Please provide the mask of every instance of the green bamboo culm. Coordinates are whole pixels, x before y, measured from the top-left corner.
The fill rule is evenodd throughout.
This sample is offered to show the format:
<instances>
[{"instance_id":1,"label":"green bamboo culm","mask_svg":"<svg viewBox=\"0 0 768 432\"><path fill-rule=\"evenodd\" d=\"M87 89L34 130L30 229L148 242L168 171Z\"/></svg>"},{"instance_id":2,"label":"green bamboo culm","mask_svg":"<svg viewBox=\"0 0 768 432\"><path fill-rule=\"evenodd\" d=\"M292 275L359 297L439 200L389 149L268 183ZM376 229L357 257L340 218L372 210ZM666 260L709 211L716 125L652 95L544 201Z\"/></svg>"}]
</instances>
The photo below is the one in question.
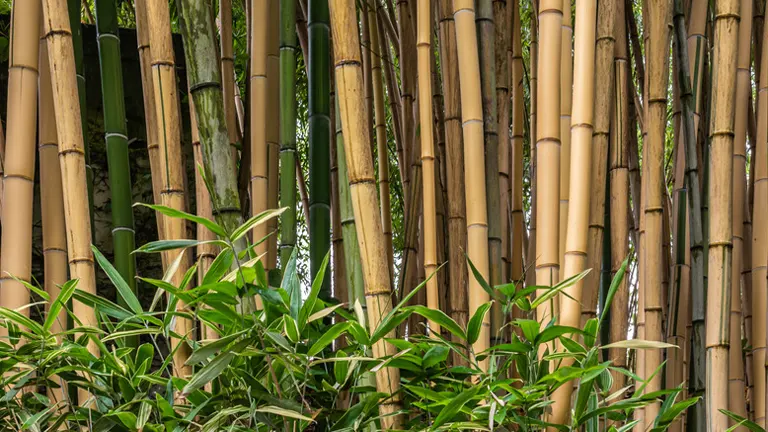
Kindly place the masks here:
<instances>
[{"instance_id":1,"label":"green bamboo culm","mask_svg":"<svg viewBox=\"0 0 768 432\"><path fill-rule=\"evenodd\" d=\"M297 235L296 210L296 177L295 173L296 157L296 98L295 94L296 72L296 51L297 39L295 31L296 21L296 3L292 1L282 1L280 5L280 95L280 164L282 168L280 174L280 191L281 207L285 207L286 211L281 215L280 257L284 267L289 260L295 247Z\"/></svg>"},{"instance_id":2,"label":"green bamboo culm","mask_svg":"<svg viewBox=\"0 0 768 432\"><path fill-rule=\"evenodd\" d=\"M82 30L81 17L81 0L68 0L68 9L74 52L81 116L83 135L87 185L88 192L90 220L94 221L93 192L93 170L91 166L90 149L87 133L87 115L86 92L86 85L84 71ZM91 233L93 238L95 238L95 224L91 223Z\"/></svg>"},{"instance_id":3,"label":"green bamboo culm","mask_svg":"<svg viewBox=\"0 0 768 432\"><path fill-rule=\"evenodd\" d=\"M132 253L135 248L134 223L132 208L132 194L124 96L120 44L116 5L116 0L96 0L95 4L102 91L104 124L111 197L112 219L112 230L115 267L132 290L136 293L135 274L135 259ZM129 339L133 347L138 341L137 337Z\"/></svg>"},{"instance_id":4,"label":"green bamboo culm","mask_svg":"<svg viewBox=\"0 0 768 432\"><path fill-rule=\"evenodd\" d=\"M336 104L336 122L335 129L338 184L339 184L339 209L341 218L344 255L345 276L347 284L349 303L353 310L362 312L357 318L364 327L367 320L367 307L365 297L362 265L349 184L341 121L338 104Z\"/></svg>"},{"instance_id":5,"label":"green bamboo culm","mask_svg":"<svg viewBox=\"0 0 768 432\"><path fill-rule=\"evenodd\" d=\"M309 0L308 11L308 35L309 39L308 54L308 109L309 131L309 173L310 179L309 204L310 270L312 280L315 276L330 248L330 136L331 131L330 118L330 25L328 4L327 0ZM330 275L326 273L320 296L325 299L330 297Z\"/></svg>"},{"instance_id":6,"label":"green bamboo culm","mask_svg":"<svg viewBox=\"0 0 768 432\"><path fill-rule=\"evenodd\" d=\"M203 157L203 167L207 183L210 190L214 216L217 222L224 227L227 232L231 232L243 223L237 186L237 178L227 130L221 81L221 72L218 60L218 47L210 2L195 0L182 0L177 3L181 12L181 31L184 42L190 92L194 102ZM236 245L236 249L242 250L246 247L244 243Z\"/></svg>"}]
</instances>

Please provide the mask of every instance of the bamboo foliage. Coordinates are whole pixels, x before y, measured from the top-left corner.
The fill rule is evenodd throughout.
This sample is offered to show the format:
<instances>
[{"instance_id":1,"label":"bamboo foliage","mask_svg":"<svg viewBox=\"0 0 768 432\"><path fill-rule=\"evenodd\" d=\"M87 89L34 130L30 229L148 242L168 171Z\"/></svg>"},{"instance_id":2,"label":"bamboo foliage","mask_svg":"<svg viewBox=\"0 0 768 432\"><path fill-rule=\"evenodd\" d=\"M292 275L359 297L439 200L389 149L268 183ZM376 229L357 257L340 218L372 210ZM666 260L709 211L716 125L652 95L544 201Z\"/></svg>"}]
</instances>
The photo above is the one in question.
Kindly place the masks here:
<instances>
[{"instance_id":1,"label":"bamboo foliage","mask_svg":"<svg viewBox=\"0 0 768 432\"><path fill-rule=\"evenodd\" d=\"M0 249L6 251L0 258L0 306L14 310L19 309L21 313L29 315L29 309L23 307L30 302L29 293L24 285L13 277L28 283L31 279L32 251L32 213L33 209L37 104L38 65L40 25L40 4L36 2L17 2L13 3L9 57L8 95L8 138L5 150L3 184L3 202L8 204L2 207L3 234ZM1 328L0 335L8 336L8 328Z\"/></svg>"},{"instance_id":2,"label":"bamboo foliage","mask_svg":"<svg viewBox=\"0 0 768 432\"><path fill-rule=\"evenodd\" d=\"M365 285L365 292L370 328L377 328L382 319L392 309L389 273L385 262L379 258L386 253L384 238L377 209L377 196L371 148L370 131L359 114L364 108L363 81L354 0L331 0L331 29L334 40L334 59L338 107L343 133L349 144L344 156L347 164L352 202L354 212ZM379 404L383 429L399 428L402 420L400 415L387 415L397 412L401 407L399 393L399 370L392 368L381 368L376 374L376 386L379 391L393 396ZM377 358L393 354L395 348L382 339L373 346L373 356Z\"/></svg>"}]
</instances>

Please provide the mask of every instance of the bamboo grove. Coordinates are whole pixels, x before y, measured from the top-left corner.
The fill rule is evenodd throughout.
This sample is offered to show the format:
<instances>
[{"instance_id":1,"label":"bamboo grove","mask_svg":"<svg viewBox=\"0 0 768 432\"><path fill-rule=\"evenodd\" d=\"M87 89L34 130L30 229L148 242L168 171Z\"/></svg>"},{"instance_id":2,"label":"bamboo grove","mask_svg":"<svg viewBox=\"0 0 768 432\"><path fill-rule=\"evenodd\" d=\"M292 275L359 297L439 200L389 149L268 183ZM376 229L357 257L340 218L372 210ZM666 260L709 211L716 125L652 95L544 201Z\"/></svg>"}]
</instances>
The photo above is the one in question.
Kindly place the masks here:
<instances>
[{"instance_id":1,"label":"bamboo grove","mask_svg":"<svg viewBox=\"0 0 768 432\"><path fill-rule=\"evenodd\" d=\"M240 252L252 249L273 286L279 286L288 261L297 253L313 280L329 253L331 264L320 289L322 298L341 302L371 328L376 328L396 304L425 283L408 302L441 311L462 326L504 285L546 296L546 288L573 278L577 281L529 312L492 306L469 353L450 357L456 367L479 358L483 368L495 368L493 356L478 356L492 345L513 341L519 329L504 324L514 317L582 329L604 311L611 281L627 258L630 266L606 312L611 324L601 336L604 359L647 380L639 391L663 395L634 412L635 431L650 430L664 402L663 389L683 388L683 395L700 397L669 430L724 431L738 423L726 410L765 429L768 406L768 320L768 29L761 0L176 0L13 0L11 8L7 112L2 150L0 306L30 316L33 247L43 248L45 290L54 297L68 279L78 279L79 290L98 295L94 255L92 156L84 123L86 96L81 26L96 26L109 183L113 265L134 292L142 290L135 255L134 210L125 99L142 98L153 200L176 212L197 211L198 225L156 213L159 239L198 242L189 252L163 251L164 281L182 287L191 268L210 269L218 253L217 236L203 221L209 219L230 230L269 209L285 208L279 219L260 225L233 247ZM402 428L399 369L380 367L370 381L386 397L378 402L384 429ZM135 25L143 95L124 91L118 14ZM171 339L174 375L189 378L191 346L178 336L194 334L198 326L188 315L178 315ZM413 315L389 331L389 337L453 337L438 321ZM566 425L577 396L569 384L553 392L545 421ZM633 391L615 369L611 389L614 404ZM42 246L33 244L33 206L39 198L42 212ZM397 355L399 348L381 338L370 353L374 358ZM74 300L74 313L82 323L95 324L94 312ZM184 158L183 124L191 125L193 161ZM555 340L538 353L553 358L568 347ZM628 350L618 342L629 339L656 349ZM260 297L243 301L242 310L263 308ZM174 52L174 32L182 34L184 50ZM244 31L235 31L235 12L245 17ZM195 182L184 179L191 166ZM57 324L66 330L66 315Z\"/></svg>"}]
</instances>

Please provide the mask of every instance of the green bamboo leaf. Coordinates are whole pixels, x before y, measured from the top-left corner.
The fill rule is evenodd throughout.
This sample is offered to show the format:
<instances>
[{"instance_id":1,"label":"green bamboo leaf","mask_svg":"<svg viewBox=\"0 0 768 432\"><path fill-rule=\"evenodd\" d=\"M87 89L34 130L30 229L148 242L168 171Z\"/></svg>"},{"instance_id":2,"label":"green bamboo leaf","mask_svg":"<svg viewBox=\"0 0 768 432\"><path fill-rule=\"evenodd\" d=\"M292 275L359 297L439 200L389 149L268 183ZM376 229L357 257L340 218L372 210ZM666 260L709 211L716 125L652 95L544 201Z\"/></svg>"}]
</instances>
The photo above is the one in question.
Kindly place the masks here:
<instances>
[{"instance_id":1,"label":"green bamboo leaf","mask_svg":"<svg viewBox=\"0 0 768 432\"><path fill-rule=\"evenodd\" d=\"M119 296L132 311L137 314L142 314L143 310L138 299L127 283L114 267L101 253L93 244L91 247L95 258L99 265L105 272L117 291Z\"/></svg>"},{"instance_id":2,"label":"green bamboo leaf","mask_svg":"<svg viewBox=\"0 0 768 432\"><path fill-rule=\"evenodd\" d=\"M147 334L154 334L158 335L162 334L162 329L157 327L151 327L147 328L144 328L132 330L113 332L107 336L101 339L104 343L112 340L116 340L122 338L142 335Z\"/></svg>"},{"instance_id":3,"label":"green bamboo leaf","mask_svg":"<svg viewBox=\"0 0 768 432\"><path fill-rule=\"evenodd\" d=\"M277 217L288 209L287 206L279 209L266 210L252 217L239 227L235 229L231 236L231 241L234 243L250 231L257 226L262 224L273 218Z\"/></svg>"},{"instance_id":4,"label":"green bamboo leaf","mask_svg":"<svg viewBox=\"0 0 768 432\"><path fill-rule=\"evenodd\" d=\"M299 330L303 331L309 315L313 312L314 308L321 290L330 258L330 250L325 256L316 275L312 285L310 293L301 308L298 315L298 320Z\"/></svg>"},{"instance_id":5,"label":"green bamboo leaf","mask_svg":"<svg viewBox=\"0 0 768 432\"><path fill-rule=\"evenodd\" d=\"M576 275L570 277L563 281L562 281L551 288L546 290L542 295L538 296L531 304L532 308L535 308L544 303L550 300L565 289L573 285L577 282L584 278L592 269L588 269Z\"/></svg>"},{"instance_id":6,"label":"green bamboo leaf","mask_svg":"<svg viewBox=\"0 0 768 432\"><path fill-rule=\"evenodd\" d=\"M231 352L225 352L218 356L192 376L191 380L185 385L182 391L182 395L186 396L219 376L229 365L235 357L235 354Z\"/></svg>"},{"instance_id":7,"label":"green bamboo leaf","mask_svg":"<svg viewBox=\"0 0 768 432\"><path fill-rule=\"evenodd\" d=\"M299 342L300 335L298 327L296 321L288 315L283 315L283 325L284 331L287 337L291 342L295 343Z\"/></svg>"},{"instance_id":8,"label":"green bamboo leaf","mask_svg":"<svg viewBox=\"0 0 768 432\"><path fill-rule=\"evenodd\" d=\"M443 312L439 310L430 309L425 306L419 305L409 306L408 308L423 317L434 322L463 340L467 340L467 336L459 325L451 318Z\"/></svg>"},{"instance_id":9,"label":"green bamboo leaf","mask_svg":"<svg viewBox=\"0 0 768 432\"><path fill-rule=\"evenodd\" d=\"M307 324L323 318L331 314L339 308L345 306L344 302L326 308L314 313L307 318Z\"/></svg>"},{"instance_id":10,"label":"green bamboo leaf","mask_svg":"<svg viewBox=\"0 0 768 432\"><path fill-rule=\"evenodd\" d=\"M566 334L583 334L583 331L575 327L563 326L554 325L546 328L537 335L535 339L535 344L542 344L548 342Z\"/></svg>"},{"instance_id":11,"label":"green bamboo leaf","mask_svg":"<svg viewBox=\"0 0 768 432\"><path fill-rule=\"evenodd\" d=\"M475 397L482 387L480 386L473 386L459 394L450 400L442 409L435 420L432 425L433 428L437 428L440 426L453 419L470 400Z\"/></svg>"},{"instance_id":12,"label":"green bamboo leaf","mask_svg":"<svg viewBox=\"0 0 768 432\"><path fill-rule=\"evenodd\" d=\"M629 340L619 341L606 345L601 348L605 349L614 348L637 349L656 349L679 348L675 345L664 342L658 341L643 340L635 339L631 339Z\"/></svg>"},{"instance_id":13,"label":"green bamboo leaf","mask_svg":"<svg viewBox=\"0 0 768 432\"><path fill-rule=\"evenodd\" d=\"M475 266L467 254L465 252L465 256L468 263L475 279L481 286L489 295L493 299L500 301L503 299L499 298L495 291L480 273Z\"/></svg>"},{"instance_id":14,"label":"green bamboo leaf","mask_svg":"<svg viewBox=\"0 0 768 432\"><path fill-rule=\"evenodd\" d=\"M160 240L149 242L136 249L135 253L157 253L172 250L194 247L205 244L214 244L226 246L226 243L218 240L201 241L190 239L176 239L174 240Z\"/></svg>"},{"instance_id":15,"label":"green bamboo leaf","mask_svg":"<svg viewBox=\"0 0 768 432\"><path fill-rule=\"evenodd\" d=\"M59 407L53 403L52 405L45 409L29 417L22 425L21 430L27 430L29 429L40 430L41 425L38 424L42 418L47 416L54 410Z\"/></svg>"},{"instance_id":16,"label":"green bamboo leaf","mask_svg":"<svg viewBox=\"0 0 768 432\"><path fill-rule=\"evenodd\" d=\"M0 317L4 318L20 326L28 329L34 333L40 335L44 334L43 327L38 323L26 316L14 310L3 307L0 307Z\"/></svg>"},{"instance_id":17,"label":"green bamboo leaf","mask_svg":"<svg viewBox=\"0 0 768 432\"><path fill-rule=\"evenodd\" d=\"M223 227L210 220L162 205L139 203L134 205L138 205L148 207L166 216L176 218L181 218L204 226L212 232L222 238L226 238L227 234Z\"/></svg>"},{"instance_id":18,"label":"green bamboo leaf","mask_svg":"<svg viewBox=\"0 0 768 432\"><path fill-rule=\"evenodd\" d=\"M59 313L69 301L73 294L77 286L78 280L69 280L61 286L59 295L51 305L46 315L46 319L43 325L44 330L48 332L51 328L58 318Z\"/></svg>"},{"instance_id":19,"label":"green bamboo leaf","mask_svg":"<svg viewBox=\"0 0 768 432\"><path fill-rule=\"evenodd\" d=\"M311 418L303 415L295 411L290 410L276 406L267 406L263 407L257 408L253 411L278 415L284 417L292 418L296 419L311 422L315 421Z\"/></svg>"},{"instance_id":20,"label":"green bamboo leaf","mask_svg":"<svg viewBox=\"0 0 768 432\"><path fill-rule=\"evenodd\" d=\"M190 365L198 364L237 340L249 330L241 330L239 332L199 345L190 356L185 364Z\"/></svg>"},{"instance_id":21,"label":"green bamboo leaf","mask_svg":"<svg viewBox=\"0 0 768 432\"><path fill-rule=\"evenodd\" d=\"M493 301L481 305L478 309L477 309L468 323L467 328L467 342L470 344L474 344L478 339L482 328L482 324L484 319L491 307Z\"/></svg>"},{"instance_id":22,"label":"green bamboo leaf","mask_svg":"<svg viewBox=\"0 0 768 432\"><path fill-rule=\"evenodd\" d=\"M132 319L135 315L129 311L110 301L79 289L76 289L73 295L74 299L96 309L100 312L117 319L120 320Z\"/></svg>"},{"instance_id":23,"label":"green bamboo leaf","mask_svg":"<svg viewBox=\"0 0 768 432\"><path fill-rule=\"evenodd\" d=\"M351 326L349 322L346 321L335 324L331 327L312 345L307 354L309 356L315 356L347 330Z\"/></svg>"},{"instance_id":24,"label":"green bamboo leaf","mask_svg":"<svg viewBox=\"0 0 768 432\"><path fill-rule=\"evenodd\" d=\"M734 413L730 411L723 409L719 409L719 411L735 421L738 422L738 425L734 425L734 429L735 427L740 425L747 428L752 432L765 432L765 430L757 424Z\"/></svg>"},{"instance_id":25,"label":"green bamboo leaf","mask_svg":"<svg viewBox=\"0 0 768 432\"><path fill-rule=\"evenodd\" d=\"M605 318L615 295L618 290L625 275L628 266L629 260L628 256L624 261L611 282L606 298L606 299L601 311L598 324L598 328L602 328L602 325Z\"/></svg>"},{"instance_id":26,"label":"green bamboo leaf","mask_svg":"<svg viewBox=\"0 0 768 432\"><path fill-rule=\"evenodd\" d=\"M201 285L205 285L218 282L230 271L234 259L234 255L232 250L228 248L222 250L214 259L204 277Z\"/></svg>"},{"instance_id":27,"label":"green bamboo leaf","mask_svg":"<svg viewBox=\"0 0 768 432\"><path fill-rule=\"evenodd\" d=\"M299 311L301 308L302 300L302 296L300 284L296 267L297 266L298 248L294 248L290 258L284 268L283 278L281 284L281 288L289 295L289 311L292 317L295 321L299 321Z\"/></svg>"}]
</instances>

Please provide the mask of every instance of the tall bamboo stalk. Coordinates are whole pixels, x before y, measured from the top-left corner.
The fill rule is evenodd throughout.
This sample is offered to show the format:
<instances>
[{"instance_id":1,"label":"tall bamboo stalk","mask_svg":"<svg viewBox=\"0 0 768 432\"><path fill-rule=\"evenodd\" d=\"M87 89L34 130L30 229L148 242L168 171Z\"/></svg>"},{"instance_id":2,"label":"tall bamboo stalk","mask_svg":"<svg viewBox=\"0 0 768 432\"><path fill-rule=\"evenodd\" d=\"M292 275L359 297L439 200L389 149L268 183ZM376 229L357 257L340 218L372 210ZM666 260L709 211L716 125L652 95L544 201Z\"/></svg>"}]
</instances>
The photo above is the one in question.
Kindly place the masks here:
<instances>
[{"instance_id":1,"label":"tall bamboo stalk","mask_svg":"<svg viewBox=\"0 0 768 432\"><path fill-rule=\"evenodd\" d=\"M432 18L431 11L431 1L424 0L417 3L417 38L419 94L419 108L422 170L423 178L423 234L424 244L423 248L424 268L427 277L437 270L437 250L436 201L435 180L436 176L433 125L431 72L432 58L431 40L432 36L431 29ZM432 277L427 281L426 294L426 305L432 309L439 310L438 277ZM429 320L428 324L430 334L440 335L440 326L435 322Z\"/></svg>"},{"instance_id":2,"label":"tall bamboo stalk","mask_svg":"<svg viewBox=\"0 0 768 432\"><path fill-rule=\"evenodd\" d=\"M536 89L539 105L537 118L536 155L536 169L538 173L536 180L536 263L536 286L553 286L559 279L559 201L561 142L559 107L561 96L560 77L562 36L561 31L563 13L562 8L562 0L542 0L539 5L539 24L540 28L538 69L541 73ZM555 312L553 301L542 303L537 309L536 319L542 323L550 322Z\"/></svg>"},{"instance_id":3,"label":"tall bamboo stalk","mask_svg":"<svg viewBox=\"0 0 768 432\"><path fill-rule=\"evenodd\" d=\"M462 145L459 78L458 58L455 25L453 17L452 2L448 0L440 0L438 4L438 16L439 26L438 39L439 43L442 84L445 112L444 124L446 147L447 202L448 222L448 261L450 304L449 315L462 326L468 322L467 308L467 282L468 272L464 257L467 241L466 213L464 183L464 155ZM452 355L453 364L461 364L465 361L460 355Z\"/></svg>"},{"instance_id":4,"label":"tall bamboo stalk","mask_svg":"<svg viewBox=\"0 0 768 432\"><path fill-rule=\"evenodd\" d=\"M330 61L328 0L310 0L308 15L309 41L308 76L309 161L310 189L309 193L310 203L310 272L313 279L330 248L330 169L329 146L331 129L330 120L330 101L329 97L330 81ZM325 278L320 294L327 297L330 292L329 278Z\"/></svg>"},{"instance_id":5,"label":"tall bamboo stalk","mask_svg":"<svg viewBox=\"0 0 768 432\"><path fill-rule=\"evenodd\" d=\"M757 101L757 137L754 154L754 206L752 216L752 326L753 388L751 405L754 405L754 422L764 428L766 424L766 373L765 366L766 358L766 334L765 305L768 300L768 282L766 278L766 262L768 262L768 224L764 216L768 210L768 160L766 156L766 141L768 141L768 52L768 26L764 26L763 41L763 52L761 56L759 82Z\"/></svg>"},{"instance_id":6,"label":"tall bamboo stalk","mask_svg":"<svg viewBox=\"0 0 768 432\"><path fill-rule=\"evenodd\" d=\"M529 149L530 207L528 244L525 250L525 267L532 269L526 273L525 286L532 286L536 284L536 274L535 269L537 257L537 234L536 236L538 198L537 189L537 159L535 142L538 136L537 115L539 102L538 101L539 39L539 22L538 18L530 20L531 26L531 36L529 48L530 62L530 80L529 85L530 103L529 134L528 138ZM536 13L541 7L538 2L533 5Z\"/></svg>"},{"instance_id":7,"label":"tall bamboo stalk","mask_svg":"<svg viewBox=\"0 0 768 432\"><path fill-rule=\"evenodd\" d=\"M453 0L453 13L457 44L459 79L461 102L461 113L465 161L464 166L467 236L467 254L483 278L489 279L488 234L484 154L483 135L483 117L479 60L476 31L474 4L472 0ZM489 301L489 297L475 278L470 278L468 286L468 311L471 316L480 306ZM474 352L481 352L490 345L490 322L486 316L478 340L474 345ZM487 359L481 364L486 367Z\"/></svg>"},{"instance_id":8,"label":"tall bamboo stalk","mask_svg":"<svg viewBox=\"0 0 768 432\"><path fill-rule=\"evenodd\" d=\"M40 201L42 217L42 233L44 265L44 289L53 300L59 296L60 288L68 279L66 233L61 173L57 158L58 142L46 40L41 38L39 44L39 86L38 95L39 101L38 144L40 171ZM59 378L51 378L61 386L57 390L49 386L48 395L53 401L63 401L67 396L67 383ZM50 330L54 335L67 330L67 311L61 309ZM46 308L47 314L51 303L47 303Z\"/></svg>"},{"instance_id":9,"label":"tall bamboo stalk","mask_svg":"<svg viewBox=\"0 0 768 432\"><path fill-rule=\"evenodd\" d=\"M595 82L595 50L596 0L576 0L576 25L573 86L573 97L576 101L570 128L571 144L569 192L570 204L568 210L568 220L566 250L564 256L564 279L577 275L583 271L586 265L587 241L590 205L593 187L590 170L592 166L592 153ZM567 296L560 296L560 325L578 327L581 319L581 309L579 303L582 297L583 279L566 289ZM552 421L556 423L566 423L570 410L572 385L563 385L556 390L553 396L554 403ZM572 361L565 360L564 365L571 365ZM563 37L563 41L570 43L570 38ZM570 53L565 60L570 61ZM570 103L570 98L566 98L566 102ZM563 6L571 6L568 2Z\"/></svg>"},{"instance_id":10,"label":"tall bamboo stalk","mask_svg":"<svg viewBox=\"0 0 768 432\"><path fill-rule=\"evenodd\" d=\"M174 56L171 35L169 6L164 0L149 0L146 4L146 15L148 19L152 61L152 73L155 101L156 114L159 124L158 135L162 185L160 196L163 205L179 210L185 209L185 193L183 181L179 111ZM185 364L191 350L187 343L174 338L171 342L175 350L173 365L176 376L183 377L191 375L192 367ZM166 239L186 239L186 225L183 219L175 218L164 218L165 232ZM190 335L193 329L191 320L179 317L176 321L175 332L180 335ZM180 264L171 281L176 287L180 286L189 264L183 257ZM181 251L171 251L166 255L169 263L175 262ZM183 310L186 306L179 302L176 310Z\"/></svg>"},{"instance_id":11,"label":"tall bamboo stalk","mask_svg":"<svg viewBox=\"0 0 768 432\"><path fill-rule=\"evenodd\" d=\"M732 253L730 307L730 326L728 410L748 419L747 406L745 396L746 385L742 343L742 322L745 328L752 324L742 320L742 305L741 294L743 290L742 275L744 264L744 228L743 223L745 214L747 122L752 87L751 82L751 43L752 23L751 19L752 11L752 0L742 0L740 4L739 16L747 18L740 21L739 25L736 82L734 138L732 158L733 173L732 178ZM732 420L729 426L737 424Z\"/></svg>"},{"instance_id":12,"label":"tall bamboo stalk","mask_svg":"<svg viewBox=\"0 0 768 432\"><path fill-rule=\"evenodd\" d=\"M112 231L115 267L132 290L136 292L135 277L135 259L132 253L135 248L134 228L132 204L132 188L128 147L127 128L123 88L122 68L116 4L114 0L99 0L95 2L101 77L105 133L111 197L112 221ZM138 338L131 338L131 343L138 344Z\"/></svg>"},{"instance_id":13,"label":"tall bamboo stalk","mask_svg":"<svg viewBox=\"0 0 768 432\"><path fill-rule=\"evenodd\" d=\"M278 1L269 1L268 7L267 66L267 79L268 83L267 98L268 105L267 116L267 134L266 138L268 155L267 165L268 187L267 205L269 209L276 209L279 204L279 181L280 145L280 89L279 85L280 77L280 14ZM277 232L279 228L277 218L271 218L266 223L268 231L272 233L267 240L267 252L265 268L269 273L271 283L277 285L281 279L281 274L277 269ZM328 181L327 185L328 205L330 210L330 164L328 164ZM327 230L328 248L330 250L330 211L329 209ZM330 282L330 273L326 281ZM325 156L330 162L330 155ZM328 137L330 141L330 128ZM325 65L330 67L329 62Z\"/></svg>"},{"instance_id":14,"label":"tall bamboo stalk","mask_svg":"<svg viewBox=\"0 0 768 432\"><path fill-rule=\"evenodd\" d=\"M605 188L607 177L607 169L610 123L612 114L614 83L614 50L615 40L614 31L617 2L623 0L604 0L598 4L595 76L599 78L596 83L595 94L594 135L592 167L593 198L590 202L587 265L592 270L585 278L582 302L582 322L595 316L598 297L599 272L604 230L603 226L605 210Z\"/></svg>"},{"instance_id":15,"label":"tall bamboo stalk","mask_svg":"<svg viewBox=\"0 0 768 432\"><path fill-rule=\"evenodd\" d=\"M63 0L45 0L43 4L44 32L47 43L49 60L59 148L58 152L61 174L70 278L79 280L78 289L96 295L95 272L91 244L91 221L89 216L87 179L83 143L83 135L76 75L73 41L67 11L67 3ZM93 308L74 300L73 305L73 314L82 325L95 326L97 322ZM87 396L86 392L80 392L81 400L83 404ZM89 349L96 353L96 345L89 345Z\"/></svg>"},{"instance_id":16,"label":"tall bamboo stalk","mask_svg":"<svg viewBox=\"0 0 768 432\"><path fill-rule=\"evenodd\" d=\"M389 153L387 139L387 131L384 90L382 74L382 60L378 24L373 6L369 5L367 10L369 26L371 58L371 70L374 112L374 127L376 136L377 148L379 194L381 206L381 212L382 226L387 249L387 258L390 271L390 277L394 278L393 238L392 227L392 216L391 212L389 174Z\"/></svg>"},{"instance_id":17,"label":"tall bamboo stalk","mask_svg":"<svg viewBox=\"0 0 768 432\"><path fill-rule=\"evenodd\" d=\"M523 152L525 127L524 122L525 115L524 86L524 71L522 45L522 32L519 5L517 1L512 0L508 4L512 18L510 60L511 71L510 76L511 81L510 90L512 94L512 115L510 185L512 189L511 200L511 262L510 277L513 282L520 282L523 276L523 233L525 224L523 206L523 179L524 175Z\"/></svg>"},{"instance_id":18,"label":"tall bamboo stalk","mask_svg":"<svg viewBox=\"0 0 768 432\"><path fill-rule=\"evenodd\" d=\"M362 264L369 323L370 328L377 328L383 318L391 309L391 287L386 262L380 258L385 254L385 243L377 206L377 195L371 148L370 130L366 127L367 123L359 114L364 110L363 84L354 0L331 0L332 12L331 26L334 37L335 70L339 117L346 140L345 158L348 170L350 192L354 213ZM377 390L393 396L381 402L379 408L382 418L382 428L387 429L400 428L402 415L388 415L400 411L399 372L396 368L381 368L376 374ZM381 340L373 345L373 356L377 358L393 354L396 348Z\"/></svg>"},{"instance_id":19,"label":"tall bamboo stalk","mask_svg":"<svg viewBox=\"0 0 768 432\"><path fill-rule=\"evenodd\" d=\"M506 284L510 279L510 219L509 214L511 209L510 202L511 195L509 170L511 165L510 160L510 97L509 93L510 79L510 36L512 29L511 15L507 12L511 9L506 0L493 0L493 8L495 39L495 56L496 94L498 130L498 166L499 202L498 210L500 226L501 249L501 281ZM493 317L493 321L499 321Z\"/></svg>"},{"instance_id":20,"label":"tall bamboo stalk","mask_svg":"<svg viewBox=\"0 0 768 432\"><path fill-rule=\"evenodd\" d=\"M297 42L295 30L296 18L296 3L290 2L280 2L280 147L280 164L282 168L280 182L281 207L287 207L281 218L281 242L280 249L281 263L287 263L296 245L297 236L296 215L296 176L295 172L296 162L296 100L295 95L296 73L296 56Z\"/></svg>"},{"instance_id":21,"label":"tall bamboo stalk","mask_svg":"<svg viewBox=\"0 0 768 432\"><path fill-rule=\"evenodd\" d=\"M233 156L233 160L237 160L238 153L237 148L238 136L236 98L235 86L236 88L233 46L233 29L232 0L219 0L219 20L220 52L222 87L225 115L228 135Z\"/></svg>"},{"instance_id":22,"label":"tall bamboo stalk","mask_svg":"<svg viewBox=\"0 0 768 432\"><path fill-rule=\"evenodd\" d=\"M251 214L258 214L268 209L268 157L267 134L268 89L267 64L268 24L269 0L251 0L251 17L252 21L250 67L250 99L249 103L250 153ZM269 234L268 225L262 224L253 229L253 241L258 242ZM257 256L267 253L267 242L265 241L255 246L254 251Z\"/></svg>"},{"instance_id":23,"label":"tall bamboo stalk","mask_svg":"<svg viewBox=\"0 0 768 432\"><path fill-rule=\"evenodd\" d=\"M561 48L560 85L561 89L560 98L560 119L561 141L559 206L560 210L558 239L559 245L558 254L561 265L564 265L564 256L566 252L566 241L568 220L570 171L571 147L571 132L572 90L574 82L573 69L573 21L571 11L571 0L563 0L563 19L561 27Z\"/></svg>"},{"instance_id":24,"label":"tall bamboo stalk","mask_svg":"<svg viewBox=\"0 0 768 432\"><path fill-rule=\"evenodd\" d=\"M2 220L3 226L0 250L6 251L0 257L0 305L29 316L29 308L23 307L30 302L30 294L25 286L14 278L29 282L31 278L33 209L35 166L35 143L37 108L37 94L40 24L40 4L36 2L17 2L13 2L9 56L7 142L4 161L3 194ZM0 329L0 336L8 336L8 329L4 327Z\"/></svg>"}]
</instances>

